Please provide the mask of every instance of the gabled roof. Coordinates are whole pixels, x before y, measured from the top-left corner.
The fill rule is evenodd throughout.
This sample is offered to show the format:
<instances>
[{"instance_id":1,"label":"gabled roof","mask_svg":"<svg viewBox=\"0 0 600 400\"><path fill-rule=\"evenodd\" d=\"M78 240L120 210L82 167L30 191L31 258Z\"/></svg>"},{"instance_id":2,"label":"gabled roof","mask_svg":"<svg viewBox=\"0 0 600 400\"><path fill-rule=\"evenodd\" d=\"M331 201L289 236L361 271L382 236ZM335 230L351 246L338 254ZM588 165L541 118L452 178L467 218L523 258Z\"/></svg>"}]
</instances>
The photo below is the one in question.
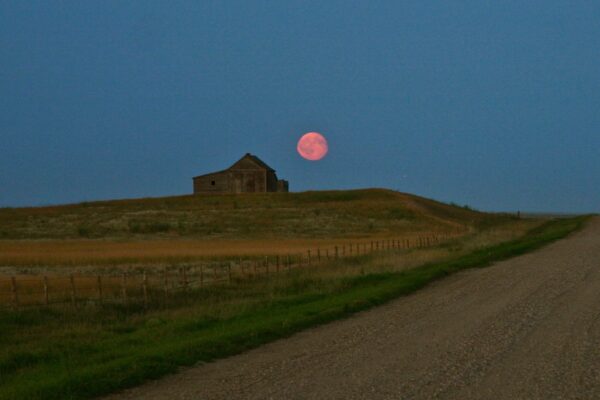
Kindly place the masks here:
<instances>
[{"instance_id":1,"label":"gabled roof","mask_svg":"<svg viewBox=\"0 0 600 400\"><path fill-rule=\"evenodd\" d=\"M223 173L229 171L227 170L219 170L221 171L217 171L204 174L196 176L195 176L191 179L194 179L210 175L213 175Z\"/></svg>"},{"instance_id":2,"label":"gabled roof","mask_svg":"<svg viewBox=\"0 0 600 400\"><path fill-rule=\"evenodd\" d=\"M250 160L259 166L269 171L273 171L274 172L275 170L269 166L264 162L256 156L249 153L246 153L245 155L233 164L230 168L234 167L236 164L245 159L249 159Z\"/></svg>"},{"instance_id":3,"label":"gabled roof","mask_svg":"<svg viewBox=\"0 0 600 400\"><path fill-rule=\"evenodd\" d=\"M212 172L205 174L199 175L192 178L197 178L209 175L217 174L221 173L226 172L234 167L236 164L245 159L248 159L260 167L265 169L269 171L275 172L275 170L269 166L264 162L256 156L249 153L246 153L245 155L229 167L228 169L219 171Z\"/></svg>"}]
</instances>

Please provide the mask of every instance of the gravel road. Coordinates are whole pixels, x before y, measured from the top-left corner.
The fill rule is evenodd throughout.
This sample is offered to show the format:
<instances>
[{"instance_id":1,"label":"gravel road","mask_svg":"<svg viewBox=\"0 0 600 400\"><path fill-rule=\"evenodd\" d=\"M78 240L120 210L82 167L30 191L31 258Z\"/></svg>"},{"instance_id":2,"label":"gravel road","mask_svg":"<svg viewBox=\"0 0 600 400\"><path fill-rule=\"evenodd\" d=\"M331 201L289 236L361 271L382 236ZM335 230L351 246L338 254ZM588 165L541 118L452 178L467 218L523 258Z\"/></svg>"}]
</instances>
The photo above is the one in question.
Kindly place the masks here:
<instances>
[{"instance_id":1,"label":"gravel road","mask_svg":"<svg viewBox=\"0 0 600 400\"><path fill-rule=\"evenodd\" d=\"M595 218L581 231L538 251L496 264L488 268L462 272L437 282L414 294L343 320L309 330L234 357L184 370L177 374L107 398L113 400L138 399L475 399L600 399L600 218Z\"/></svg>"}]
</instances>

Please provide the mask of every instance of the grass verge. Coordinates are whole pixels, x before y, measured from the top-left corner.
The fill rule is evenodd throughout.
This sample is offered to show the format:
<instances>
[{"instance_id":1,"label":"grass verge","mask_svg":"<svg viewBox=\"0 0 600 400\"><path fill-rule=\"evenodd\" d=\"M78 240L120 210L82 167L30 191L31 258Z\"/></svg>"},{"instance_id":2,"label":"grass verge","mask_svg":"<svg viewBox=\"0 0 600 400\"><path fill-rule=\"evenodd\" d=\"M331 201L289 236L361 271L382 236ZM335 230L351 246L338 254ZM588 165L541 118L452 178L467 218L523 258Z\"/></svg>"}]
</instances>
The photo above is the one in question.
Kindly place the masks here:
<instances>
[{"instance_id":1,"label":"grass verge","mask_svg":"<svg viewBox=\"0 0 600 400\"><path fill-rule=\"evenodd\" d=\"M0 358L0 399L85 399L105 394L174 372L177 368L234 354L312 326L340 318L413 292L433 281L462 269L480 267L530 251L565 236L581 227L586 217L550 221L530 231L519 239L479 249L464 255L400 272L377 272L333 279L312 279L307 275L289 276L283 284L266 282L270 290L243 282L237 287L216 289L222 301L234 299L230 308L221 308L211 315L197 315L192 307L179 314L143 314L117 308L89 311L32 310L0 314L0 342L3 348ZM370 263L370 257L356 258L356 263Z\"/></svg>"}]
</instances>

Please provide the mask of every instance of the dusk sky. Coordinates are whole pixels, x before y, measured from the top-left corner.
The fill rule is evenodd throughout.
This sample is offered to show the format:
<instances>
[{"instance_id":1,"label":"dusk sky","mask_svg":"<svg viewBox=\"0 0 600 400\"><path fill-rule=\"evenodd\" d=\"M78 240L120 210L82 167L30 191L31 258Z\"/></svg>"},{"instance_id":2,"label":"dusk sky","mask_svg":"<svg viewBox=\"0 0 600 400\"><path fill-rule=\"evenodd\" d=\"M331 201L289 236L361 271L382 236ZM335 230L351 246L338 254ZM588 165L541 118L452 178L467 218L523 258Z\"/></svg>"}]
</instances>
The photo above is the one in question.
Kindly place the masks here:
<instances>
[{"instance_id":1,"label":"dusk sky","mask_svg":"<svg viewBox=\"0 0 600 400\"><path fill-rule=\"evenodd\" d=\"M277 170L278 177L289 180L291 191L383 187L486 210L587 212L600 210L600 3L596 1L248 1L160 1L0 1L0 206L42 205L103 199L191 194L193 176L226 168L249 151ZM296 143L303 133L320 131L329 141L329 153L320 161L306 161L296 153Z\"/></svg>"}]
</instances>

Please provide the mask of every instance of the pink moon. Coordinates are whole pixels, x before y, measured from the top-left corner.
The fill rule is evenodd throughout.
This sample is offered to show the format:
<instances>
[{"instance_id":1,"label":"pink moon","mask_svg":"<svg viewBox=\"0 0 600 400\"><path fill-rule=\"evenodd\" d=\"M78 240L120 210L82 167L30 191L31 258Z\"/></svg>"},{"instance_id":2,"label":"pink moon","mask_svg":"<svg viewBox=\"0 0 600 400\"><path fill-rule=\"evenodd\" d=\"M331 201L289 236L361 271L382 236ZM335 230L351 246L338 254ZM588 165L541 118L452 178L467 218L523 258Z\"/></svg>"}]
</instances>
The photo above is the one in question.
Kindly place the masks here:
<instances>
[{"instance_id":1,"label":"pink moon","mask_svg":"<svg viewBox=\"0 0 600 400\"><path fill-rule=\"evenodd\" d=\"M298 142L297 146L297 150L300 155L304 158L308 160L315 161L322 159L328 152L328 144L324 136L319 133L315 132L310 132L303 135Z\"/></svg>"}]
</instances>

